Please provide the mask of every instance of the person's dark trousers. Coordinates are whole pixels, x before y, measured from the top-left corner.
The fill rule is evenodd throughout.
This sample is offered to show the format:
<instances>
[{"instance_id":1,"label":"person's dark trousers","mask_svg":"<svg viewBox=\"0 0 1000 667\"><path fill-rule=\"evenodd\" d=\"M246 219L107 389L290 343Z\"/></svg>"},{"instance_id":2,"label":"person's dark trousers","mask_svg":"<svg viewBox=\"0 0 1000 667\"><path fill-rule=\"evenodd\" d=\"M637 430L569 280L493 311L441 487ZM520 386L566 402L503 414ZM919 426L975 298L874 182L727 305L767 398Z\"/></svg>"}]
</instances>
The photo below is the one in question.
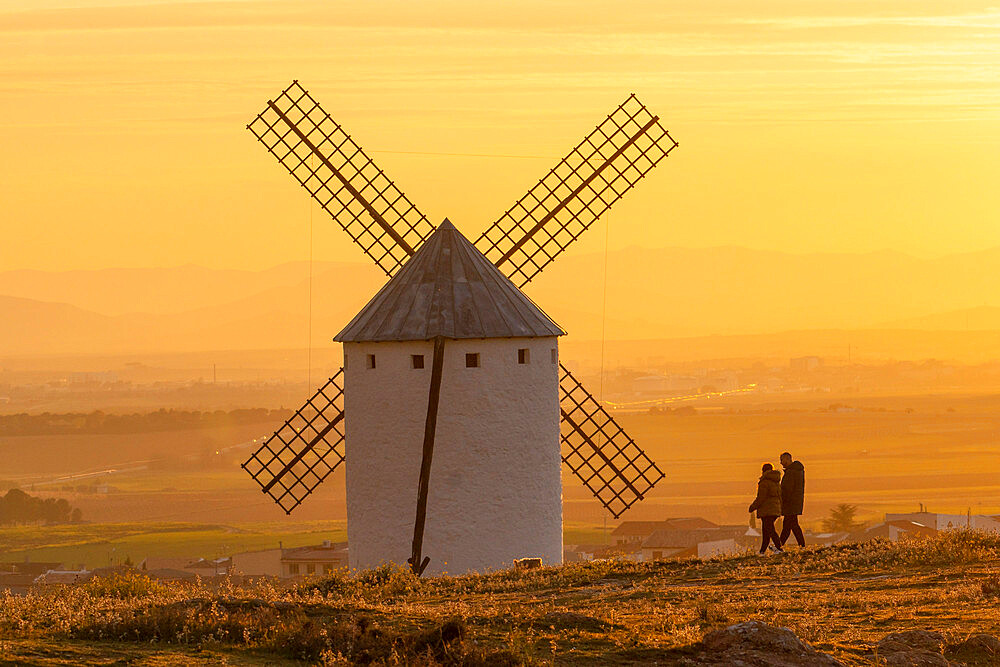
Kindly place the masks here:
<instances>
[{"instance_id":1,"label":"person's dark trousers","mask_svg":"<svg viewBox=\"0 0 1000 667\"><path fill-rule=\"evenodd\" d=\"M799 524L797 515L785 515L782 519L783 523L778 545L783 547L791 533L794 534L797 542L800 547L805 547L805 542L803 532Z\"/></svg>"},{"instance_id":2,"label":"person's dark trousers","mask_svg":"<svg viewBox=\"0 0 1000 667\"><path fill-rule=\"evenodd\" d=\"M760 550L761 553L766 553L769 542L773 542L774 546L780 548L779 538L774 526L777 516L766 516L761 518L762 532L762 544Z\"/></svg>"}]
</instances>

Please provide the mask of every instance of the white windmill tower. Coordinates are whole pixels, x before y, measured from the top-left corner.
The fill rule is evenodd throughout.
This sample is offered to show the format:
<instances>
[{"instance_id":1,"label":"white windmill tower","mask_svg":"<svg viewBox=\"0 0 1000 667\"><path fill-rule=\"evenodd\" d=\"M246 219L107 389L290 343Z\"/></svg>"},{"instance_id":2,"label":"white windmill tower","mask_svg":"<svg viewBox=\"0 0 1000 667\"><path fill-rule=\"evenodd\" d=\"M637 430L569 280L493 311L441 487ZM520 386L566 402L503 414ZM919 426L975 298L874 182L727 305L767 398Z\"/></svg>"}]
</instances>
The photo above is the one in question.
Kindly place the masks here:
<instances>
[{"instance_id":1,"label":"white windmill tower","mask_svg":"<svg viewBox=\"0 0 1000 667\"><path fill-rule=\"evenodd\" d=\"M557 337L565 333L520 290L677 145L652 114L632 94L548 174L472 244L447 219L436 229L296 80L247 126L391 279L334 340L344 343L345 365L242 465L285 512L290 512L347 457L347 493L350 566L371 567L383 562L408 562L415 572L458 573L501 567L522 556L540 556L548 563L562 562L561 458L616 518L641 499L664 475L558 359Z\"/></svg>"},{"instance_id":2,"label":"white windmill tower","mask_svg":"<svg viewBox=\"0 0 1000 667\"><path fill-rule=\"evenodd\" d=\"M539 556L548 562L560 562L562 550L562 521L559 436L557 337L565 333L492 265L447 219L336 338L344 344L346 433L350 460L347 471L348 544L351 563L357 567L373 566L386 559L404 563L412 554L413 497L409 492L420 478L422 460L433 461L433 482L426 497L423 551L433 555L432 573L498 568L525 554Z\"/></svg>"}]
</instances>

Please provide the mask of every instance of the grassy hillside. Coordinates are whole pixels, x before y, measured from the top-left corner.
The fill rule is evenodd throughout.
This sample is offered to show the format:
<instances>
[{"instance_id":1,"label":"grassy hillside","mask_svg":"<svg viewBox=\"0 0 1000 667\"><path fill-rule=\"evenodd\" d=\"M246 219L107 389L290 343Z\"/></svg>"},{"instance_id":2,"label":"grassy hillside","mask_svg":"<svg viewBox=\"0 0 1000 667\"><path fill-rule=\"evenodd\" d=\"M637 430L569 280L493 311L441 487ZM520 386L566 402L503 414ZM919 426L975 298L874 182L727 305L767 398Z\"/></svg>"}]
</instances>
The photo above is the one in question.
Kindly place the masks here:
<instances>
[{"instance_id":1,"label":"grassy hillside","mask_svg":"<svg viewBox=\"0 0 1000 667\"><path fill-rule=\"evenodd\" d=\"M503 571L485 575L417 580L405 572L384 569L315 580L292 590L277 590L267 585L211 590L197 585L164 587L140 578L95 581L80 587L39 592L21 598L0 597L0 645L13 662L40 664L127 661L137 664L278 664L370 662L396 664L627 664L639 662L706 664L723 659L716 629L750 620L789 628L804 642L848 665L869 665L905 640L885 636L915 630L938 632L917 637L960 664L992 664L989 639L970 635L1000 633L996 572L1000 565L1000 536L958 531L931 540L895 544L880 542L812 550L764 558L748 555L718 559L637 563L603 561L530 571Z\"/></svg>"}]
</instances>

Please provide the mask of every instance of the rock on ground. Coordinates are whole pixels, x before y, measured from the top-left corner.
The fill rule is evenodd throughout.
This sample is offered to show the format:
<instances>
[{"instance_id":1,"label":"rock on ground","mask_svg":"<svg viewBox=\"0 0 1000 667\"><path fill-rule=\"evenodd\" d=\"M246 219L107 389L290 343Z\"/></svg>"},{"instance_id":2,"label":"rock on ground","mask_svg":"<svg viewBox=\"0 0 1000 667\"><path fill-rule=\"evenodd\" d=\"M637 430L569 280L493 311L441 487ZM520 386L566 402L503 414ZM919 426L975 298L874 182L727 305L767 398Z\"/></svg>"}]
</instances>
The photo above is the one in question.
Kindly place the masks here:
<instances>
[{"instance_id":1,"label":"rock on ground","mask_svg":"<svg viewBox=\"0 0 1000 667\"><path fill-rule=\"evenodd\" d=\"M877 644L877 653L878 663L893 667L948 667L953 664L943 654L945 639L940 633L923 630L913 630L889 634Z\"/></svg>"},{"instance_id":2,"label":"rock on ground","mask_svg":"<svg viewBox=\"0 0 1000 667\"><path fill-rule=\"evenodd\" d=\"M700 643L685 648L682 654L674 654L672 664L680 664L692 667L826 667L843 667L843 663L803 642L789 629L771 626L757 621L748 621L710 632ZM889 634L877 643L868 657L872 664L887 667L975 667L1000 665L1000 639L988 634L973 635L958 643L949 643L941 633L927 630L911 630Z\"/></svg>"},{"instance_id":3,"label":"rock on ground","mask_svg":"<svg viewBox=\"0 0 1000 667\"><path fill-rule=\"evenodd\" d=\"M950 659L964 665L975 666L995 665L1000 664L1000 640L989 634L979 634L970 637L961 643L949 645L945 650L945 655Z\"/></svg>"},{"instance_id":4,"label":"rock on ground","mask_svg":"<svg viewBox=\"0 0 1000 667\"><path fill-rule=\"evenodd\" d=\"M892 667L946 667L992 665L1000 665L1000 640L991 635L985 634L974 635L959 643L948 644L941 633L924 630L913 630L889 634L878 643L874 656L876 664Z\"/></svg>"},{"instance_id":5,"label":"rock on ground","mask_svg":"<svg viewBox=\"0 0 1000 667\"><path fill-rule=\"evenodd\" d=\"M689 665L726 665L737 667L843 667L843 663L803 642L791 630L771 626L757 621L748 621L711 632L704 639L696 655L689 657L685 662Z\"/></svg>"}]
</instances>

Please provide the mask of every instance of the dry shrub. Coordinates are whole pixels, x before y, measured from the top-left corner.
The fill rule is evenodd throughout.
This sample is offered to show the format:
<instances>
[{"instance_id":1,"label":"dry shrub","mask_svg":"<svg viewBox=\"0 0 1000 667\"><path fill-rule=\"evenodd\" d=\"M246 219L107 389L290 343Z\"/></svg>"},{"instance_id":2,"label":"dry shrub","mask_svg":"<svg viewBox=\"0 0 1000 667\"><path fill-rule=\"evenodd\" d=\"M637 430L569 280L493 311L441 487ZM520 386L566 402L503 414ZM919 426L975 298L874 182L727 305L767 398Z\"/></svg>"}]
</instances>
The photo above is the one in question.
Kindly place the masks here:
<instances>
[{"instance_id":1,"label":"dry shrub","mask_svg":"<svg viewBox=\"0 0 1000 667\"><path fill-rule=\"evenodd\" d=\"M878 539L861 543L839 545L817 549L789 552L776 559L763 559L740 557L718 561L712 568L716 574L731 573L736 577L808 572L857 572L890 570L905 567L960 565L1000 559L1000 534L974 530L961 529L942 532L935 537L894 542Z\"/></svg>"},{"instance_id":2,"label":"dry shrub","mask_svg":"<svg viewBox=\"0 0 1000 667\"><path fill-rule=\"evenodd\" d=\"M266 603L230 605L221 600L194 599L165 604L148 604L110 610L88 622L83 622L68 632L73 637L96 640L154 642L193 644L207 641L212 642L261 646L271 642L281 630L302 624L305 620L305 613L288 605L284 609Z\"/></svg>"},{"instance_id":3,"label":"dry shrub","mask_svg":"<svg viewBox=\"0 0 1000 667\"><path fill-rule=\"evenodd\" d=\"M546 567L528 570L508 569L494 572L421 580L422 591L448 595L510 593L528 592L549 589L568 590L616 580L623 580L650 573L650 565L626 560L608 559L592 561L568 563L558 567Z\"/></svg>"},{"instance_id":4,"label":"dry shrub","mask_svg":"<svg viewBox=\"0 0 1000 667\"><path fill-rule=\"evenodd\" d=\"M136 572L127 571L107 577L95 577L81 585L81 589L94 597L121 599L131 599L157 596L166 592L166 587L162 584L151 579L147 576Z\"/></svg>"},{"instance_id":5,"label":"dry shrub","mask_svg":"<svg viewBox=\"0 0 1000 667\"><path fill-rule=\"evenodd\" d=\"M1000 597L1000 575L993 574L983 578L980 582L981 591L984 597L991 598Z\"/></svg>"},{"instance_id":6,"label":"dry shrub","mask_svg":"<svg viewBox=\"0 0 1000 667\"><path fill-rule=\"evenodd\" d=\"M359 572L337 571L320 579L305 583L298 589L301 593L362 599L368 602L383 602L404 599L414 594L458 596L466 594L515 593L551 589L571 589L614 580L623 580L650 573L649 565L623 560L600 560L527 570L510 569L484 573L455 576L418 578L409 569L390 564Z\"/></svg>"},{"instance_id":7,"label":"dry shrub","mask_svg":"<svg viewBox=\"0 0 1000 667\"><path fill-rule=\"evenodd\" d=\"M564 631L571 630L595 633L603 633L612 628L612 624L593 616L571 611L563 610L550 612L532 620L530 624L531 627L543 629L548 628L554 631Z\"/></svg>"},{"instance_id":8,"label":"dry shrub","mask_svg":"<svg viewBox=\"0 0 1000 667\"><path fill-rule=\"evenodd\" d=\"M343 570L339 570L318 580L305 583L298 590L304 594L317 593L323 595L358 596L368 600L388 601L404 597L421 589L424 580L419 579L410 569L401 567L395 564L384 564L375 568L354 573Z\"/></svg>"},{"instance_id":9,"label":"dry shrub","mask_svg":"<svg viewBox=\"0 0 1000 667\"><path fill-rule=\"evenodd\" d=\"M702 627L714 627L727 624L729 619L723 607L715 603L708 602L697 604L697 619Z\"/></svg>"},{"instance_id":10,"label":"dry shrub","mask_svg":"<svg viewBox=\"0 0 1000 667\"><path fill-rule=\"evenodd\" d=\"M466 626L462 620L451 619L411 633L398 633L384 630L364 614L349 614L338 617L308 615L301 605L258 601L215 599L198 599L163 605L139 606L81 624L67 633L74 638L90 640L197 645L208 643L223 644L262 650L298 660L315 661L335 656L355 664L388 661L393 656L406 662L457 664L475 663L491 656L465 644Z\"/></svg>"}]
</instances>

